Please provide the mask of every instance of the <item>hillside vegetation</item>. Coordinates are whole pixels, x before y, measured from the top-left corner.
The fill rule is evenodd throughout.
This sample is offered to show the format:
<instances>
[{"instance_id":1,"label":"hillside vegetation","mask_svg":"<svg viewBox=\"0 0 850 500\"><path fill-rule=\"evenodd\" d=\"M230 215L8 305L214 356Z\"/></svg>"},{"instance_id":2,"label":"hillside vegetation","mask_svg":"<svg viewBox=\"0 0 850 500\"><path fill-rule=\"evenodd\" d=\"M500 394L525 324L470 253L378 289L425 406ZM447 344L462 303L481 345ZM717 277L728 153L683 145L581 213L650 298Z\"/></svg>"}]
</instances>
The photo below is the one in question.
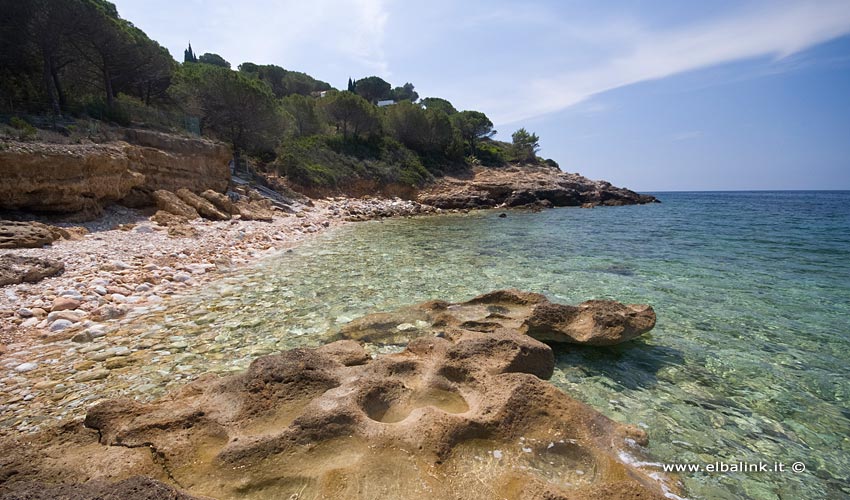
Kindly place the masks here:
<instances>
[{"instance_id":1,"label":"hillside vegetation","mask_svg":"<svg viewBox=\"0 0 850 500\"><path fill-rule=\"evenodd\" d=\"M293 184L319 193L345 191L354 186L395 186L420 187L434 177L479 165L497 167L510 162L537 163L538 136L521 129L513 134L511 143L493 141L493 123L482 111L458 110L448 101L437 97L420 98L412 82L396 87L376 76L348 80L346 90L339 90L307 74L271 64L241 63L234 70L229 62L215 52L197 55L190 45L179 64L168 51L119 14L114 4L101 0L0 0L3 20L0 26L0 117L3 123L2 136L8 139L31 140L55 137L57 133L75 140L97 140L97 123L142 126L168 131L201 134L230 144L237 166L249 161L259 168L285 175Z\"/></svg>"}]
</instances>

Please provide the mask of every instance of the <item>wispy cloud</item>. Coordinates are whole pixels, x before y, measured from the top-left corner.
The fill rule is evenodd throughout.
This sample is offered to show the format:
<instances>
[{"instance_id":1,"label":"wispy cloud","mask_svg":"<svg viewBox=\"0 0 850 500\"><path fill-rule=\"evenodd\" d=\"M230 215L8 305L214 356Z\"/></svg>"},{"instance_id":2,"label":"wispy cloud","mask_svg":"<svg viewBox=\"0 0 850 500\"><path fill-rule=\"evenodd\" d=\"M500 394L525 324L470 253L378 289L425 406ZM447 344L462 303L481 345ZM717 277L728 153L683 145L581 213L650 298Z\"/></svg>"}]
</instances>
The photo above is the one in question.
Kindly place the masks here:
<instances>
[{"instance_id":1,"label":"wispy cloud","mask_svg":"<svg viewBox=\"0 0 850 500\"><path fill-rule=\"evenodd\" d=\"M527 80L522 92L512 89L506 91L504 98L493 96L485 102L495 122L505 124L532 118L561 110L581 102L596 94L640 82L668 77L677 74L729 62L758 57L783 58L850 32L850 8L845 0L774 2L762 7L731 13L728 17L665 31L652 31L630 27L629 32L620 38L621 46L609 57L594 64Z\"/></svg>"}]
</instances>

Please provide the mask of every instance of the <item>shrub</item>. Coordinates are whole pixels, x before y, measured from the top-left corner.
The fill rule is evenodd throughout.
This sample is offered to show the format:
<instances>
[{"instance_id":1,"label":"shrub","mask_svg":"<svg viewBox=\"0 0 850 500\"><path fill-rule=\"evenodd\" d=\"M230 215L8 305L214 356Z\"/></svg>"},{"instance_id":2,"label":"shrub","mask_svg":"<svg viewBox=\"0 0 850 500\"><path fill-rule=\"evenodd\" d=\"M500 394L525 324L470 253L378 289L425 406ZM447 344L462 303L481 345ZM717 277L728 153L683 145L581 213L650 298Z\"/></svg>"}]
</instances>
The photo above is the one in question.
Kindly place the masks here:
<instances>
[{"instance_id":1,"label":"shrub","mask_svg":"<svg viewBox=\"0 0 850 500\"><path fill-rule=\"evenodd\" d=\"M18 131L18 138L21 140L27 140L35 138L37 135L37 130L35 127L25 120L14 115L9 122L12 127Z\"/></svg>"},{"instance_id":2,"label":"shrub","mask_svg":"<svg viewBox=\"0 0 850 500\"><path fill-rule=\"evenodd\" d=\"M476 156L483 166L496 167L503 166L507 160L507 156L504 150L497 143L490 141L483 141L477 146Z\"/></svg>"}]
</instances>

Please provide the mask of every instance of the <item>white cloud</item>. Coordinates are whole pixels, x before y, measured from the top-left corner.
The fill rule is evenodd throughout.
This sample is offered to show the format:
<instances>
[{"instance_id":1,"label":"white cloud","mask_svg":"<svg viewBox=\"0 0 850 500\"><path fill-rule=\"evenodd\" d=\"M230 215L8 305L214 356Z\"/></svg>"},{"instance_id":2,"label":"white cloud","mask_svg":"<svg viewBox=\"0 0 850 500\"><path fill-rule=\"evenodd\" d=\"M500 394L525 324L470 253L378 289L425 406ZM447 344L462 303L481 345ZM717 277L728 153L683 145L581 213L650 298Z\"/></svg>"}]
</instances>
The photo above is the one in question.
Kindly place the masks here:
<instances>
[{"instance_id":1,"label":"white cloud","mask_svg":"<svg viewBox=\"0 0 850 500\"><path fill-rule=\"evenodd\" d=\"M661 32L629 29L629 34L620 38L621 45L612 56L588 67L577 68L524 81L522 93L515 88L505 90L504 96L487 96L481 100L496 123L506 124L558 111L579 103L594 95L620 87L720 64L750 58L770 56L783 58L850 32L850 6L843 0L783 3L774 2L760 9L751 9L714 21Z\"/></svg>"}]
</instances>

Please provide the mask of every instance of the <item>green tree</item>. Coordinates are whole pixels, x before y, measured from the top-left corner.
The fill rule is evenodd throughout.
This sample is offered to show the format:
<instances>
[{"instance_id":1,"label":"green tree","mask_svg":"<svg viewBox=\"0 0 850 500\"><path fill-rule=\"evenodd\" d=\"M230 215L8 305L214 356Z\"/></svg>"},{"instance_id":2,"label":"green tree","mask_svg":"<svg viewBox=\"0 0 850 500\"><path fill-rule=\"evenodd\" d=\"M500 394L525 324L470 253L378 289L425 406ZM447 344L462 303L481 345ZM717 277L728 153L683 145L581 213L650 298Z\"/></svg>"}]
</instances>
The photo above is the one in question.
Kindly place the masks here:
<instances>
[{"instance_id":1,"label":"green tree","mask_svg":"<svg viewBox=\"0 0 850 500\"><path fill-rule=\"evenodd\" d=\"M355 93L362 97L373 104L377 103L377 101L390 98L391 92L391 84L376 76L371 76L357 81L355 84Z\"/></svg>"},{"instance_id":2,"label":"green tree","mask_svg":"<svg viewBox=\"0 0 850 500\"><path fill-rule=\"evenodd\" d=\"M448 115L452 115L458 112L450 102L442 98L430 97L422 99L421 103L426 109L431 110L439 110L444 112Z\"/></svg>"},{"instance_id":3,"label":"green tree","mask_svg":"<svg viewBox=\"0 0 850 500\"><path fill-rule=\"evenodd\" d=\"M397 102L405 100L413 102L417 101L419 97L418 93L414 89L414 85L410 83L405 83L404 86L393 89L390 95L390 98Z\"/></svg>"},{"instance_id":4,"label":"green tree","mask_svg":"<svg viewBox=\"0 0 850 500\"><path fill-rule=\"evenodd\" d=\"M463 111L451 116L453 122L460 132L463 138L469 146L470 152L474 155L476 151L477 140L484 138L490 137L496 133L493 129L493 124L484 113L476 111Z\"/></svg>"},{"instance_id":5,"label":"green tree","mask_svg":"<svg viewBox=\"0 0 850 500\"><path fill-rule=\"evenodd\" d=\"M320 123L316 111L316 102L314 98L304 96L298 94L294 94L286 97L281 100L281 104L284 110L292 116L295 134L299 137L303 137L319 133L320 129Z\"/></svg>"},{"instance_id":6,"label":"green tree","mask_svg":"<svg viewBox=\"0 0 850 500\"><path fill-rule=\"evenodd\" d=\"M425 114L428 124L428 151L438 153L447 158L455 160L462 158L463 154L463 140L459 130L453 124L448 114L440 109L426 109Z\"/></svg>"},{"instance_id":7,"label":"green tree","mask_svg":"<svg viewBox=\"0 0 850 500\"><path fill-rule=\"evenodd\" d=\"M242 151L257 153L273 150L286 125L285 117L268 87L237 72L214 65L202 64L182 65L171 90L176 101L184 103L185 112L200 115L202 129L231 144L237 166Z\"/></svg>"},{"instance_id":8,"label":"green tree","mask_svg":"<svg viewBox=\"0 0 850 500\"><path fill-rule=\"evenodd\" d=\"M355 92L355 82L349 77L347 86L347 90L350 92Z\"/></svg>"},{"instance_id":9,"label":"green tree","mask_svg":"<svg viewBox=\"0 0 850 500\"><path fill-rule=\"evenodd\" d=\"M539 149L539 137L533 133L529 133L525 128L521 128L512 134L512 154L517 161L525 162L534 161L536 158L536 154Z\"/></svg>"},{"instance_id":10,"label":"green tree","mask_svg":"<svg viewBox=\"0 0 850 500\"><path fill-rule=\"evenodd\" d=\"M319 101L318 106L322 113L331 124L335 126L337 133L342 133L344 138L348 138L350 134L364 137L380 131L380 122L376 108L359 95L346 91L331 93Z\"/></svg>"},{"instance_id":11,"label":"green tree","mask_svg":"<svg viewBox=\"0 0 850 500\"><path fill-rule=\"evenodd\" d=\"M331 90L330 84L316 79L304 73L293 71L289 71L277 65L260 65L247 62L239 65L239 71L247 76L260 80L270 87L275 96L282 98L294 94L298 94L308 96L316 92Z\"/></svg>"},{"instance_id":12,"label":"green tree","mask_svg":"<svg viewBox=\"0 0 850 500\"><path fill-rule=\"evenodd\" d=\"M213 65L229 69L231 68L231 64L227 61L221 56L217 54L213 53L205 53L197 58L197 62L205 64Z\"/></svg>"},{"instance_id":13,"label":"green tree","mask_svg":"<svg viewBox=\"0 0 850 500\"><path fill-rule=\"evenodd\" d=\"M421 107L409 101L400 101L395 105L385 108L385 113L388 132L403 144L414 151L423 152L427 150L429 144L430 130L429 122L425 112Z\"/></svg>"}]
</instances>

